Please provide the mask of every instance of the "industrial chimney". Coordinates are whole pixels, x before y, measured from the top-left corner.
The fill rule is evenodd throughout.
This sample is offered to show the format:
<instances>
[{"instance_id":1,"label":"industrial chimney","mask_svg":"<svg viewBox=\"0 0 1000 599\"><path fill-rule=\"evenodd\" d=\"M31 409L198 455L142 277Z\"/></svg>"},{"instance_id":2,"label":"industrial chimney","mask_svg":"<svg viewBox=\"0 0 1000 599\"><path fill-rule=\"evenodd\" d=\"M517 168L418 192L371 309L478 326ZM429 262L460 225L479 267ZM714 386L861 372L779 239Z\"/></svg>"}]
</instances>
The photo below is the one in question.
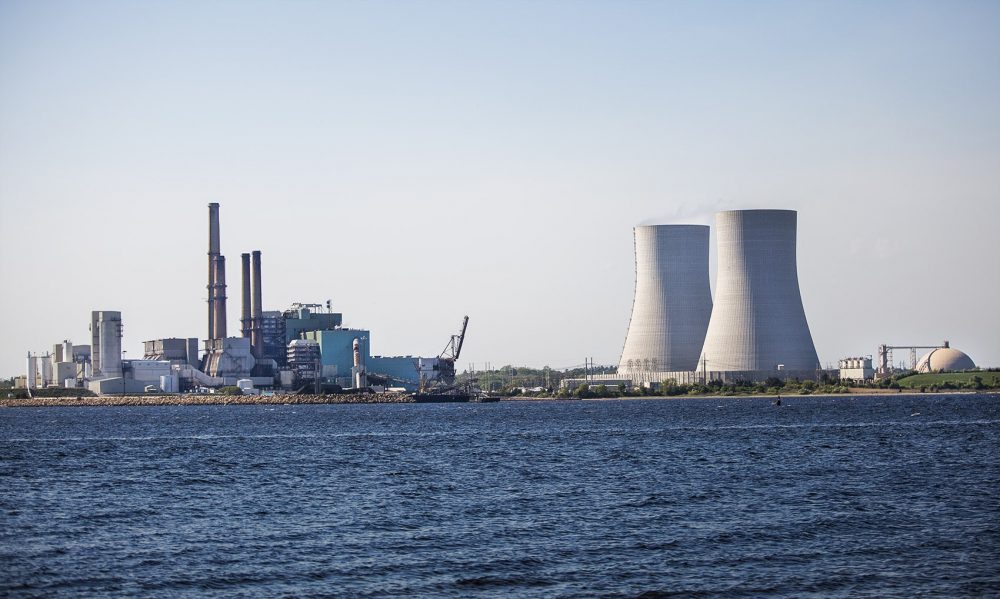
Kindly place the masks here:
<instances>
[{"instance_id":1,"label":"industrial chimney","mask_svg":"<svg viewBox=\"0 0 1000 599\"><path fill-rule=\"evenodd\" d=\"M635 267L635 292L632 313L618 370L621 375L635 375L642 372L695 371L712 311L712 302L709 278L709 227L700 225L654 225L634 227Z\"/></svg>"},{"instance_id":2,"label":"industrial chimney","mask_svg":"<svg viewBox=\"0 0 1000 599\"><path fill-rule=\"evenodd\" d=\"M797 277L796 252L796 235L797 213L791 210L735 210L716 213L716 226L718 257L718 278L715 301L701 357L704 362L698 366L709 371L775 372L780 369L791 372L816 372L819 362L804 312Z\"/></svg>"},{"instance_id":3,"label":"industrial chimney","mask_svg":"<svg viewBox=\"0 0 1000 599\"><path fill-rule=\"evenodd\" d=\"M227 337L226 306L225 257L221 255L214 256L215 269L214 270L214 298L213 302L215 309L213 318L214 328L212 339L223 339Z\"/></svg>"},{"instance_id":4,"label":"industrial chimney","mask_svg":"<svg viewBox=\"0 0 1000 599\"><path fill-rule=\"evenodd\" d=\"M208 256L208 339L214 339L216 329L215 325L216 303L216 259L220 254L219 209L219 203L209 203L209 233Z\"/></svg>"},{"instance_id":5,"label":"industrial chimney","mask_svg":"<svg viewBox=\"0 0 1000 599\"><path fill-rule=\"evenodd\" d=\"M256 250L252 252L252 309L250 330L251 332L251 343L254 356L259 359L262 358L263 346L263 341L261 331L263 309L262 304L261 257L261 251Z\"/></svg>"},{"instance_id":6,"label":"industrial chimney","mask_svg":"<svg viewBox=\"0 0 1000 599\"><path fill-rule=\"evenodd\" d=\"M242 303L241 330L243 338L250 338L252 329L251 320L251 276L250 253L241 253L242 267Z\"/></svg>"}]
</instances>

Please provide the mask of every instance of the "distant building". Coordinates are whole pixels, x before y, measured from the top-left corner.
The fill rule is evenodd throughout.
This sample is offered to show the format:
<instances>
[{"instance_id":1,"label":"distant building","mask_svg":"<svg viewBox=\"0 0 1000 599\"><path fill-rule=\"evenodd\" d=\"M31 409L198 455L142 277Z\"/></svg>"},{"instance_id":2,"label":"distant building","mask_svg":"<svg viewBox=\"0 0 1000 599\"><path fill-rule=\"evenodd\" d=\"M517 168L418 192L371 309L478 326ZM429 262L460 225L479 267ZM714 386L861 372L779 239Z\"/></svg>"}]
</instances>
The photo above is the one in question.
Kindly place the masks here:
<instances>
[{"instance_id":1,"label":"distant building","mask_svg":"<svg viewBox=\"0 0 1000 599\"><path fill-rule=\"evenodd\" d=\"M164 360L174 363L198 366L200 362L198 338L167 338L147 341L144 342L144 360Z\"/></svg>"},{"instance_id":2,"label":"distant building","mask_svg":"<svg viewBox=\"0 0 1000 599\"><path fill-rule=\"evenodd\" d=\"M370 380L382 378L387 387L402 387L409 391L416 391L423 385L436 382L442 379L442 360L438 357L394 356L371 356L368 360L367 372Z\"/></svg>"},{"instance_id":3,"label":"distant building","mask_svg":"<svg viewBox=\"0 0 1000 599\"><path fill-rule=\"evenodd\" d=\"M329 312L315 312L308 307L293 305L292 308L283 312L285 339L286 345L293 340L304 338L302 334L309 331L328 330L337 329L342 323L342 314Z\"/></svg>"},{"instance_id":4,"label":"distant building","mask_svg":"<svg viewBox=\"0 0 1000 599\"><path fill-rule=\"evenodd\" d=\"M331 380L344 387L349 387L353 385L351 374L354 363L353 342L355 338L359 340L360 358L365 364L370 356L371 331L364 329L337 328L328 330L317 330L304 332L305 339L317 342L321 355L321 373L324 378Z\"/></svg>"},{"instance_id":5,"label":"distant building","mask_svg":"<svg viewBox=\"0 0 1000 599\"><path fill-rule=\"evenodd\" d=\"M868 381L873 379L875 373L871 355L864 357L850 357L839 360L839 379L860 382Z\"/></svg>"},{"instance_id":6,"label":"distant building","mask_svg":"<svg viewBox=\"0 0 1000 599\"><path fill-rule=\"evenodd\" d=\"M266 360L273 360L280 366L285 365L287 358L287 347L285 317L281 311L263 311L260 320L260 332L262 339L262 358Z\"/></svg>"},{"instance_id":7,"label":"distant building","mask_svg":"<svg viewBox=\"0 0 1000 599\"><path fill-rule=\"evenodd\" d=\"M946 341L944 347L934 349L927 353L918 360L916 366L917 371L923 373L929 373L947 371L959 371L976 369L976 365L968 355L961 351L950 347Z\"/></svg>"},{"instance_id":8,"label":"distant building","mask_svg":"<svg viewBox=\"0 0 1000 599\"><path fill-rule=\"evenodd\" d=\"M320 366L321 356L319 344L315 341L302 339L297 339L290 342L287 349L287 366L294 374L295 385L300 385L315 382L320 376L321 370Z\"/></svg>"}]
</instances>

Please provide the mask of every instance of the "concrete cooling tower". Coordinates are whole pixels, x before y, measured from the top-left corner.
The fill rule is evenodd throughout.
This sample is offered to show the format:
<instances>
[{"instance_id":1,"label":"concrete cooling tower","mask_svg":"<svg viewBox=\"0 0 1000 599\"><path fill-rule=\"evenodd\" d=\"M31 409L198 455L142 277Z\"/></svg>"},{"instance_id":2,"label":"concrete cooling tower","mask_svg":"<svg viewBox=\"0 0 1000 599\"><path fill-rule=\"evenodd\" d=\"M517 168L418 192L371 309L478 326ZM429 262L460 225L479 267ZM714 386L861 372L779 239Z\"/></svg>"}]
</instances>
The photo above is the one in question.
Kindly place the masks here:
<instances>
[{"instance_id":1,"label":"concrete cooling tower","mask_svg":"<svg viewBox=\"0 0 1000 599\"><path fill-rule=\"evenodd\" d=\"M712 302L709 277L709 227L698 225L656 225L634 227L636 284L632 314L618 370L620 375L654 372L695 370L704 340L712 309Z\"/></svg>"},{"instance_id":2,"label":"concrete cooling tower","mask_svg":"<svg viewBox=\"0 0 1000 599\"><path fill-rule=\"evenodd\" d=\"M796 234L797 212L790 210L735 210L716 213L716 227L718 258L718 275L714 306L702 353L705 363L698 365L710 371L746 371L765 372L779 370L814 373L820 365L803 309L797 277L796 254Z\"/></svg>"}]
</instances>

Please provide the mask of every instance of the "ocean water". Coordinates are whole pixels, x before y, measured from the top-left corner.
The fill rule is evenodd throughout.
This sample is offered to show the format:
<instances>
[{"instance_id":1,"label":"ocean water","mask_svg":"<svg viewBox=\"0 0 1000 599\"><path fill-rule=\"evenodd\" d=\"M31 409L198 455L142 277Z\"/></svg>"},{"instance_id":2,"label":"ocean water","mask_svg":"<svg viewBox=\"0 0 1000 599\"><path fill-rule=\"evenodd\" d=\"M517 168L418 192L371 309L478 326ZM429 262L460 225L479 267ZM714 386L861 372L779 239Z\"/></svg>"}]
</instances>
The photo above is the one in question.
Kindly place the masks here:
<instances>
[{"instance_id":1,"label":"ocean water","mask_svg":"<svg viewBox=\"0 0 1000 599\"><path fill-rule=\"evenodd\" d=\"M118 595L170 596L669 597L823 597L1000 596L1000 399L996 396L786 398L780 407L760 398L393 405L241 406L9 409L0 411L0 596Z\"/></svg>"}]
</instances>

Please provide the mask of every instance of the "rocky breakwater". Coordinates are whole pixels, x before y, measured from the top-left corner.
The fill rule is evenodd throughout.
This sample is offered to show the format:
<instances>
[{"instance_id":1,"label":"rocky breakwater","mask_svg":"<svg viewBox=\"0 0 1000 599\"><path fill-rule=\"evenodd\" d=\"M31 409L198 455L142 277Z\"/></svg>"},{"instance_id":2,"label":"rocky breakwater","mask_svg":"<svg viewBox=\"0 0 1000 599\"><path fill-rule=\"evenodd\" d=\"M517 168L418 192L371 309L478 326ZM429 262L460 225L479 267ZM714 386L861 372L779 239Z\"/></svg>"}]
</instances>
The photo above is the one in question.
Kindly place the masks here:
<instances>
[{"instance_id":1,"label":"rocky breakwater","mask_svg":"<svg viewBox=\"0 0 1000 599\"><path fill-rule=\"evenodd\" d=\"M381 403L413 403L414 399L409 395L398 393L358 393L354 394L310 395L274 395L266 396L207 394L203 395L187 394L155 395L113 395L85 397L39 397L26 399L0 398L0 407L86 407L189 405L267 405L300 404L358 404Z\"/></svg>"}]
</instances>

